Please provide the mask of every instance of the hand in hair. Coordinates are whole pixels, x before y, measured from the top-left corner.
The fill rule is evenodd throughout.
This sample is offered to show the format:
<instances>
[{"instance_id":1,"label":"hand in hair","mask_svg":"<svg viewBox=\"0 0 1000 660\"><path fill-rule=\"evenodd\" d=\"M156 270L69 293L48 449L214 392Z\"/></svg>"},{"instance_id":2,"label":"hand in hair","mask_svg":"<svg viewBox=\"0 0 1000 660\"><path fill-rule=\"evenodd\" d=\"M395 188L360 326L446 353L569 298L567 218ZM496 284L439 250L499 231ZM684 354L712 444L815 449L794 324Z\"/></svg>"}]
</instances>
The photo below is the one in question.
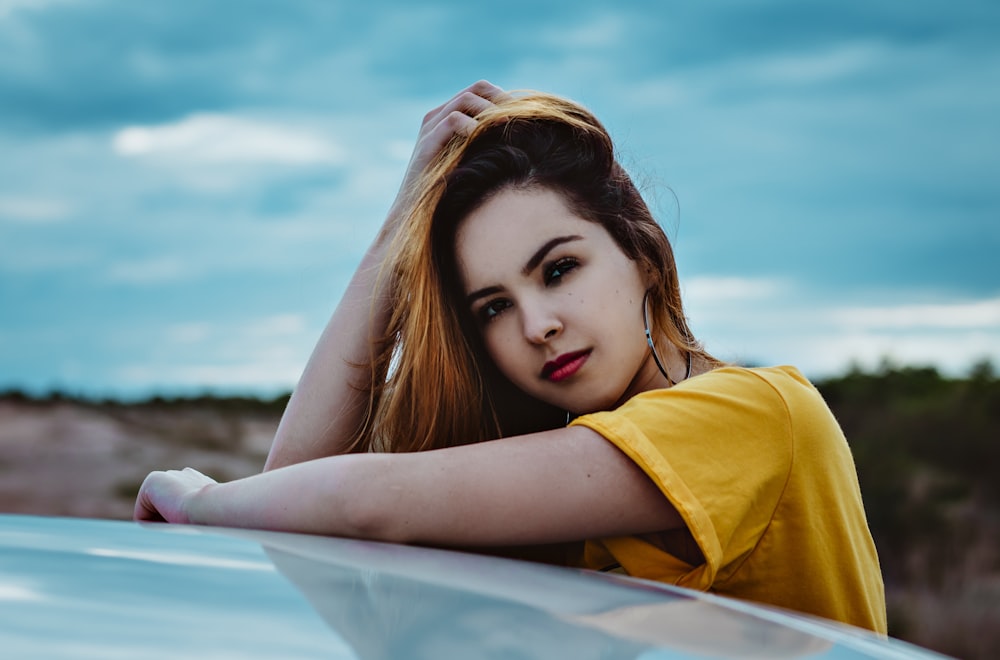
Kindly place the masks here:
<instances>
[{"instance_id":1,"label":"hand in hair","mask_svg":"<svg viewBox=\"0 0 1000 660\"><path fill-rule=\"evenodd\" d=\"M409 195L415 188L420 176L431 161L455 135L468 133L475 125L475 117L496 102L510 98L504 90L484 80L480 80L459 92L446 102L431 110L424 116L415 147L410 159L400 190L387 220L387 226L383 228L383 234L391 235L402 213L411 201Z\"/></svg>"}]
</instances>

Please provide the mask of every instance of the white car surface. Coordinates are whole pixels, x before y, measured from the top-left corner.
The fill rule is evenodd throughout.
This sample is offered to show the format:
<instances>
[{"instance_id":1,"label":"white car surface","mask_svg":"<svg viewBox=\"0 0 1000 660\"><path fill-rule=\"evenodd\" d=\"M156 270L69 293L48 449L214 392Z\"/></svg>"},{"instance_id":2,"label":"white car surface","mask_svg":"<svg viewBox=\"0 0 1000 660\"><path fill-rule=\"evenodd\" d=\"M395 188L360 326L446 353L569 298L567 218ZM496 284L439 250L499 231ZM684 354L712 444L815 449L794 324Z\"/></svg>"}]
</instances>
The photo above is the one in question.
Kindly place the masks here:
<instances>
[{"instance_id":1,"label":"white car surface","mask_svg":"<svg viewBox=\"0 0 1000 660\"><path fill-rule=\"evenodd\" d=\"M924 658L941 657L908 644L830 622L733 600L625 577L451 551L333 538L248 530L6 515L0 517L0 656L7 658L437 658L824 658Z\"/></svg>"}]
</instances>

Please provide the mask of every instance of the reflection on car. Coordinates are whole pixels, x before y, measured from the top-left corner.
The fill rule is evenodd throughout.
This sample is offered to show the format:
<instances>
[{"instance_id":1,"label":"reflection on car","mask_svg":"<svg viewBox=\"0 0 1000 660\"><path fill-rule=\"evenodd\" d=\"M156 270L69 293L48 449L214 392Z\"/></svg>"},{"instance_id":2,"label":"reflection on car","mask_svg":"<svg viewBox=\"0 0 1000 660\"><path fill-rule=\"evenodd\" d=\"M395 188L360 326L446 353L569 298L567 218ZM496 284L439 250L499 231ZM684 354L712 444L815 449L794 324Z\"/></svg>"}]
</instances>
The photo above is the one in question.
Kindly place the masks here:
<instances>
[{"instance_id":1,"label":"reflection on car","mask_svg":"<svg viewBox=\"0 0 1000 660\"><path fill-rule=\"evenodd\" d=\"M619 576L444 550L345 539L261 531L22 516L0 516L0 644L4 657L167 657L482 658L907 658L940 657L907 644L844 625L666 585Z\"/></svg>"}]
</instances>

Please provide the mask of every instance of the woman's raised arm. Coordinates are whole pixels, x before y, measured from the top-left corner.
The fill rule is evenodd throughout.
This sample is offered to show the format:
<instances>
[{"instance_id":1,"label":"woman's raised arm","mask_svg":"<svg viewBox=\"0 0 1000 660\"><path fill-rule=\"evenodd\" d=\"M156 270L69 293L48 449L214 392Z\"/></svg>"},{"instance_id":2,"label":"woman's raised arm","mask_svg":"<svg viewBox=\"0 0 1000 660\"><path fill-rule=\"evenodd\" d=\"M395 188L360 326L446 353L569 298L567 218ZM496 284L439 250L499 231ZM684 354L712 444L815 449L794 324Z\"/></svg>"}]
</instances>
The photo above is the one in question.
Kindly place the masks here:
<instances>
[{"instance_id":1,"label":"woman's raised arm","mask_svg":"<svg viewBox=\"0 0 1000 660\"><path fill-rule=\"evenodd\" d=\"M507 96L502 89L480 80L425 115L414 151L398 194L379 233L366 253L314 349L281 420L265 465L265 471L317 458L343 453L362 421L365 413L370 373L353 365L368 364L372 342L383 335L390 311L384 293L378 289L378 275L393 239L410 207L412 193L421 173L454 135L467 131L475 124L474 117L494 102Z\"/></svg>"}]
</instances>

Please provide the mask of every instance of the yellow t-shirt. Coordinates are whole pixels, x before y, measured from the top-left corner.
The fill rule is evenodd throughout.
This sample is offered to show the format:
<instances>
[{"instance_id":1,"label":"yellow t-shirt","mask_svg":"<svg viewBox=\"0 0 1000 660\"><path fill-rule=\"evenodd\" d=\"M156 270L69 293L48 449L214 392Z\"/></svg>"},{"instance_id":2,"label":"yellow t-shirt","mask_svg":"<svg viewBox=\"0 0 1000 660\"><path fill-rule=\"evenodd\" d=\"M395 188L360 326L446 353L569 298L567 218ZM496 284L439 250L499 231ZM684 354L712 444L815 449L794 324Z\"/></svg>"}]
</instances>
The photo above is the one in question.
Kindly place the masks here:
<instances>
[{"instance_id":1,"label":"yellow t-shirt","mask_svg":"<svg viewBox=\"0 0 1000 660\"><path fill-rule=\"evenodd\" d=\"M683 382L671 388L641 393L615 410L581 416L572 423L593 429L620 448L652 479L684 519L688 529L666 534L610 538L586 542L583 564L598 570L618 563L629 575L776 605L883 632L887 631L884 590L876 552L864 513L854 462L842 431L818 391L793 367L754 369L724 367Z\"/></svg>"}]
</instances>

